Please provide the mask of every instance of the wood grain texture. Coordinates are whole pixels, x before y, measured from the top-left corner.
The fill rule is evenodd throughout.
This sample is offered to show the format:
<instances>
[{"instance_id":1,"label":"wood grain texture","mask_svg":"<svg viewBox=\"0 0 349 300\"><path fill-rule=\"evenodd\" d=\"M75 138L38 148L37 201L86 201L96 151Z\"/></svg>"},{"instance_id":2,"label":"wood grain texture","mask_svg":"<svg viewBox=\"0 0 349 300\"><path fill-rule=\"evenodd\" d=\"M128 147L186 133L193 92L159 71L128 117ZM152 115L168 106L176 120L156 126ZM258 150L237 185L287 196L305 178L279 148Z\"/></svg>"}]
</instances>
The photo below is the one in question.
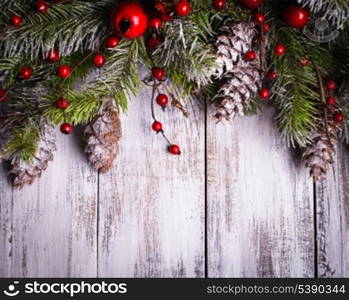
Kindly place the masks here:
<instances>
[{"instance_id":1,"label":"wood grain texture","mask_svg":"<svg viewBox=\"0 0 349 300\"><path fill-rule=\"evenodd\" d=\"M343 146L339 146L336 160L334 166L333 172L329 172L327 179L317 184L316 189L317 193L317 244L318 266L318 273L319 277L349 277L349 158L348 151Z\"/></svg>"},{"instance_id":2,"label":"wood grain texture","mask_svg":"<svg viewBox=\"0 0 349 300\"><path fill-rule=\"evenodd\" d=\"M5 195L1 194L1 222L2 230L1 241L5 251L1 255L1 271L0 276L27 277L95 277L97 273L97 246L96 222L97 174L90 169L86 163L82 153L75 143L67 137L58 134L59 140L59 150L55 155L55 162L51 164L40 180L31 186L20 191L15 189L10 193L11 189L10 184L2 182L2 187L6 191Z\"/></svg>"},{"instance_id":3,"label":"wood grain texture","mask_svg":"<svg viewBox=\"0 0 349 300\"><path fill-rule=\"evenodd\" d=\"M238 119L230 124L224 123L216 125L213 119L208 124L208 269L209 277L314 277L313 187L312 181L308 177L307 171L302 167L297 156L293 155L284 145L272 121L272 110L265 110L260 116Z\"/></svg>"},{"instance_id":4,"label":"wood grain texture","mask_svg":"<svg viewBox=\"0 0 349 300\"><path fill-rule=\"evenodd\" d=\"M197 108L197 102L189 106L191 115L190 119L185 119L178 110L169 107L165 114L156 106L157 113L171 141L180 145L183 151L180 157L169 155L166 150L166 141L151 130L150 100L150 90L146 89L138 98L131 101L128 115L122 117L123 131L120 154L115 167L110 174L100 176L99 225L99 277L202 277L204 273L204 232L205 174L204 111Z\"/></svg>"}]
</instances>

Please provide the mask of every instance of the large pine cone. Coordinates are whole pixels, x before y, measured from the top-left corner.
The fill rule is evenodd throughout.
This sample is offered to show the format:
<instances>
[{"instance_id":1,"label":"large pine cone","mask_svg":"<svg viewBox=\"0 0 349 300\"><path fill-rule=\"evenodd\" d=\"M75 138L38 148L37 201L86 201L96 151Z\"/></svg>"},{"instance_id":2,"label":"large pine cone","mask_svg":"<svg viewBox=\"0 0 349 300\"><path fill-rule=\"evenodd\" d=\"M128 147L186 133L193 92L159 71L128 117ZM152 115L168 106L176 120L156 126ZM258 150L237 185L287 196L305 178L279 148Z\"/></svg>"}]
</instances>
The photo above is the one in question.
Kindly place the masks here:
<instances>
[{"instance_id":1,"label":"large pine cone","mask_svg":"<svg viewBox=\"0 0 349 300\"><path fill-rule=\"evenodd\" d=\"M13 185L14 187L23 188L27 184L32 184L36 178L39 178L44 170L46 170L49 162L53 160L53 153L56 149L56 136L54 128L46 119L42 119L40 123L40 138L35 157L30 161L22 161L15 157L11 162L10 172L9 173L12 179Z\"/></svg>"},{"instance_id":2,"label":"large pine cone","mask_svg":"<svg viewBox=\"0 0 349 300\"><path fill-rule=\"evenodd\" d=\"M84 133L86 144L85 150L89 161L95 169L103 173L107 172L113 167L114 161L119 151L119 147L118 143L122 135L121 124L119 117L119 114L115 106L113 99L108 99L102 107L99 113L93 121L86 126Z\"/></svg>"}]
</instances>

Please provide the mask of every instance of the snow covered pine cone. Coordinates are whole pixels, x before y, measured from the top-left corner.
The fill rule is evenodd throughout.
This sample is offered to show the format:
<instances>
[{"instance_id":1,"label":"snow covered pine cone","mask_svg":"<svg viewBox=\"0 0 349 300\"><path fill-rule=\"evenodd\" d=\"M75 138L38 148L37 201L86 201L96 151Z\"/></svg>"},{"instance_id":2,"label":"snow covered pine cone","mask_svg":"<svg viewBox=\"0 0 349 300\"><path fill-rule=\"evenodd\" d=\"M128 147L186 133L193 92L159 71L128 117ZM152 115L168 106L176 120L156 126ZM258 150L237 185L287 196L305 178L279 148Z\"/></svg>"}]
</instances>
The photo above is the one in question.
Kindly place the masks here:
<instances>
[{"instance_id":1,"label":"snow covered pine cone","mask_svg":"<svg viewBox=\"0 0 349 300\"><path fill-rule=\"evenodd\" d=\"M113 99L108 99L102 107L95 119L85 127L84 135L86 142L85 151L89 161L95 169L103 173L107 172L113 167L114 161L119 151L119 147L118 143L122 135L121 125L118 112L115 106Z\"/></svg>"},{"instance_id":2,"label":"snow covered pine cone","mask_svg":"<svg viewBox=\"0 0 349 300\"><path fill-rule=\"evenodd\" d=\"M253 22L242 22L240 23L223 26L215 44L218 66L214 77L220 81L220 87L217 94L213 100L216 111L215 115L219 121L223 119L230 119L234 118L236 114L243 116L245 108L250 104L251 99L258 91L262 85L262 77L260 57L260 50L255 51L256 55L255 59L251 61L245 60L245 54L252 49L259 49L258 40L258 33Z\"/></svg>"},{"instance_id":3,"label":"snow covered pine cone","mask_svg":"<svg viewBox=\"0 0 349 300\"><path fill-rule=\"evenodd\" d=\"M13 183L13 187L22 188L27 184L32 184L36 178L39 178L44 170L46 170L49 162L53 160L53 154L56 149L56 137L54 128L46 119L42 119L40 123L40 138L39 142L35 156L31 161L23 161L18 158L12 159L9 173Z\"/></svg>"}]
</instances>

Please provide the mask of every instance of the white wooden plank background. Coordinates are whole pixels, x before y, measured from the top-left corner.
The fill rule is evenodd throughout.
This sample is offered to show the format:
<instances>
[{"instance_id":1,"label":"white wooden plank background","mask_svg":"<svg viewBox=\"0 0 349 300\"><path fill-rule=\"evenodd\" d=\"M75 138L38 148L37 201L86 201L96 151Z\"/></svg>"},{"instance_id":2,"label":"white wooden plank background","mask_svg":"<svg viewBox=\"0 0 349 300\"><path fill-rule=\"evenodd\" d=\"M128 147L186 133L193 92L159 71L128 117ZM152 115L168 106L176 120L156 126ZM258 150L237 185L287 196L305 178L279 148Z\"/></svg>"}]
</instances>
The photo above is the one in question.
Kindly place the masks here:
<instances>
[{"instance_id":1,"label":"white wooden plank background","mask_svg":"<svg viewBox=\"0 0 349 300\"><path fill-rule=\"evenodd\" d=\"M315 188L298 156L284 146L272 122L272 111L267 109L262 115L240 119L231 124L215 124L208 113L205 127L205 111L193 104L190 120L183 119L180 112L172 109L165 113L159 112L160 119L168 128L168 135L183 148L183 156L176 157L166 154L164 140L150 131L149 90L146 89L130 103L129 114L122 117L124 135L121 144L121 151L114 169L107 175L99 175L90 168L86 162L78 132L71 138L58 134L59 150L56 154L55 160L37 183L20 191L13 191L6 178L4 166L0 171L0 277L48 276L53 277L202 277L206 275L212 277L280 277L349 276L349 213L348 154L341 147L334 174Z\"/></svg>"}]
</instances>

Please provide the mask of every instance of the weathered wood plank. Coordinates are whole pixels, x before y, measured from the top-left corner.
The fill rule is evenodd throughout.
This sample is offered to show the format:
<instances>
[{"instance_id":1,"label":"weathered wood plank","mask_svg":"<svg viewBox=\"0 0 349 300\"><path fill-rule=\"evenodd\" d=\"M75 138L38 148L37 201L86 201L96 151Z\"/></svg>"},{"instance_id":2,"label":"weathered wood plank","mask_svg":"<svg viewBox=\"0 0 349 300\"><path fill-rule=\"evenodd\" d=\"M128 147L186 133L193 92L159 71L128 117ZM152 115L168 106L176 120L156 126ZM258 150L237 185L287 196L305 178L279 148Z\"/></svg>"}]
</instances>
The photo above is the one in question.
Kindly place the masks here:
<instances>
[{"instance_id":1,"label":"weathered wood plank","mask_svg":"<svg viewBox=\"0 0 349 300\"><path fill-rule=\"evenodd\" d=\"M31 186L19 191L14 191L11 196L6 191L6 196L0 200L5 206L1 211L1 216L5 219L1 223L2 231L8 232L0 238L5 241L5 254L7 258L1 257L1 263L10 266L11 270L1 269L0 276L29 277L74 277L78 276L93 277L97 276L97 254L97 236L96 232L97 224L96 206L97 198L97 174L91 170L86 163L80 148L70 139L59 134L59 150L55 156L55 160L44 173L41 179ZM12 190L10 186L2 184L2 188L8 191ZM11 246L11 257L8 253ZM8 214L9 206L12 212Z\"/></svg>"},{"instance_id":2,"label":"weathered wood plank","mask_svg":"<svg viewBox=\"0 0 349 300\"><path fill-rule=\"evenodd\" d=\"M316 184L317 208L317 235L318 277L349 277L349 155L347 150L342 146L338 146L338 152L333 171L329 173L326 179Z\"/></svg>"},{"instance_id":3,"label":"weathered wood plank","mask_svg":"<svg viewBox=\"0 0 349 300\"><path fill-rule=\"evenodd\" d=\"M196 108L196 104L190 107L191 119L185 119L177 109L170 108L164 113L157 107L157 112L171 140L181 145L183 152L179 158L166 153L166 143L161 136L157 136L151 131L150 90L146 89L140 96L131 101L128 116L122 116L123 132L121 147L116 166L110 174L100 176L99 272L98 276L117 277L202 277L204 273L204 205L205 201L204 112Z\"/></svg>"},{"instance_id":4,"label":"weathered wood plank","mask_svg":"<svg viewBox=\"0 0 349 300\"><path fill-rule=\"evenodd\" d=\"M307 170L303 169L298 157L292 154L284 145L272 121L272 110L266 110L259 116L243 118L236 120L231 124L224 123L216 125L214 119L208 123L208 271L210 277L314 277L313 183L308 177Z\"/></svg>"}]
</instances>

